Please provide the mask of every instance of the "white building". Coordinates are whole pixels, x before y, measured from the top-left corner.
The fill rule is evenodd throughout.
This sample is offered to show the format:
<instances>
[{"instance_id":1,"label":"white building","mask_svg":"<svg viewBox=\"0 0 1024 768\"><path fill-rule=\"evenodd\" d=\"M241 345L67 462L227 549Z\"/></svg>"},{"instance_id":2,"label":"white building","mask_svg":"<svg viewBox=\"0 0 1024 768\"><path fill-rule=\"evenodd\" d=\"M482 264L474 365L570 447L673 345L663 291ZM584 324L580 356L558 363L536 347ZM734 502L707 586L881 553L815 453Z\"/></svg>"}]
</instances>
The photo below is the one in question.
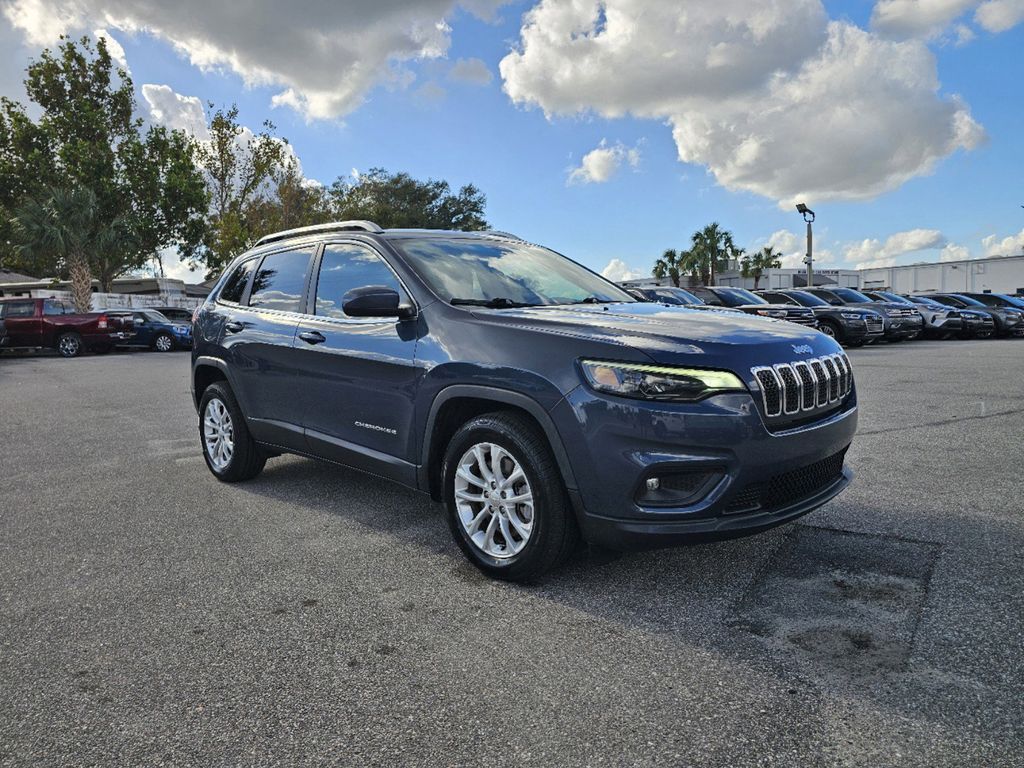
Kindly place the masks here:
<instances>
[{"instance_id":1,"label":"white building","mask_svg":"<svg viewBox=\"0 0 1024 768\"><path fill-rule=\"evenodd\" d=\"M192 309L200 305L213 287L205 284L194 285L172 278L140 277L125 277L112 280L113 293L100 293L98 280L93 282L93 310L113 308L135 308L165 306ZM70 283L51 279L39 279L15 273L0 270L0 297L64 298L70 300Z\"/></svg>"},{"instance_id":2,"label":"white building","mask_svg":"<svg viewBox=\"0 0 1024 768\"><path fill-rule=\"evenodd\" d=\"M917 264L860 270L861 289L887 289L900 293L931 292L963 292L1024 293L1024 255L968 260Z\"/></svg>"}]
</instances>

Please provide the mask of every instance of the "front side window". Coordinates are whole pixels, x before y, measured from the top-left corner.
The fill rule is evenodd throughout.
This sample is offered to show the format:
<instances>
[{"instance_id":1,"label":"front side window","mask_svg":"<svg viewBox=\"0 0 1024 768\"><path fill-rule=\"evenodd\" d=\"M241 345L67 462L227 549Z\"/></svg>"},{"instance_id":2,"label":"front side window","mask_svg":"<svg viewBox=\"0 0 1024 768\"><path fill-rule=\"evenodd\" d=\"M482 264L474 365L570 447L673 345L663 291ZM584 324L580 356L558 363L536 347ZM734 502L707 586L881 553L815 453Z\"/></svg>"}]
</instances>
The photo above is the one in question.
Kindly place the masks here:
<instances>
[{"instance_id":1,"label":"front side window","mask_svg":"<svg viewBox=\"0 0 1024 768\"><path fill-rule=\"evenodd\" d=\"M404 292L397 278L380 256L366 247L354 244L326 244L321 263L316 290L315 315L340 319L348 317L342 309L343 298L347 292L357 288L372 286L382 286L395 290L404 300Z\"/></svg>"},{"instance_id":2,"label":"front side window","mask_svg":"<svg viewBox=\"0 0 1024 768\"><path fill-rule=\"evenodd\" d=\"M240 303L250 276L258 260L256 259L250 259L237 266L233 272L226 281L220 293L219 297L222 301L235 304Z\"/></svg>"},{"instance_id":3,"label":"front side window","mask_svg":"<svg viewBox=\"0 0 1024 768\"><path fill-rule=\"evenodd\" d=\"M249 302L250 307L290 312L300 312L311 251L311 249L284 251L271 254L265 257L254 277Z\"/></svg>"},{"instance_id":4,"label":"front side window","mask_svg":"<svg viewBox=\"0 0 1024 768\"><path fill-rule=\"evenodd\" d=\"M0 305L0 317L15 318L33 317L35 313L35 303L30 301L28 302L11 302Z\"/></svg>"},{"instance_id":5,"label":"front side window","mask_svg":"<svg viewBox=\"0 0 1024 768\"><path fill-rule=\"evenodd\" d=\"M442 299L450 302L500 305L558 305L595 302L635 302L626 291L570 260L545 248L517 241L462 238L404 238L391 241L403 254L409 264Z\"/></svg>"}]
</instances>

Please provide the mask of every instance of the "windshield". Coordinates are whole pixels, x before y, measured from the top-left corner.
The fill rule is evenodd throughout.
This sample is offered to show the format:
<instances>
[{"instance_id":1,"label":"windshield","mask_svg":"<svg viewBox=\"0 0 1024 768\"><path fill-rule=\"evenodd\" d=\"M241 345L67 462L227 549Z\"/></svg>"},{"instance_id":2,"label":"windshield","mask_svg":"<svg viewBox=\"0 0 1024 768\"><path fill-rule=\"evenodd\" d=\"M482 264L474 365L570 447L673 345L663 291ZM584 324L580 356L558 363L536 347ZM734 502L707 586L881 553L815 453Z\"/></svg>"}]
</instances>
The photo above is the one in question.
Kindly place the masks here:
<instances>
[{"instance_id":1,"label":"windshield","mask_svg":"<svg viewBox=\"0 0 1024 768\"><path fill-rule=\"evenodd\" d=\"M831 288L831 292L846 302L859 303L869 303L874 301L858 291L847 288Z\"/></svg>"},{"instance_id":2,"label":"windshield","mask_svg":"<svg viewBox=\"0 0 1024 768\"><path fill-rule=\"evenodd\" d=\"M946 306L933 299L927 297L919 296L915 296L910 299L913 303L921 304L929 306L934 306L941 307Z\"/></svg>"},{"instance_id":3,"label":"windshield","mask_svg":"<svg viewBox=\"0 0 1024 768\"><path fill-rule=\"evenodd\" d=\"M444 301L460 303L481 303L493 302L493 306L536 305L552 305L595 302L635 302L634 298L610 282L565 257L543 248L525 243L490 239L450 238L410 238L391 241L405 256L409 264Z\"/></svg>"},{"instance_id":4,"label":"windshield","mask_svg":"<svg viewBox=\"0 0 1024 768\"><path fill-rule=\"evenodd\" d=\"M958 294L957 294L950 297L968 306L976 306L981 307L985 306L983 303L972 298Z\"/></svg>"},{"instance_id":5,"label":"windshield","mask_svg":"<svg viewBox=\"0 0 1024 768\"><path fill-rule=\"evenodd\" d=\"M805 307L824 306L830 306L827 302L820 298L804 291L790 291L784 295Z\"/></svg>"},{"instance_id":6,"label":"windshield","mask_svg":"<svg viewBox=\"0 0 1024 768\"><path fill-rule=\"evenodd\" d=\"M762 298L746 290L737 288L715 288L714 292L726 306L733 307L755 304L767 304L768 302Z\"/></svg>"},{"instance_id":7,"label":"windshield","mask_svg":"<svg viewBox=\"0 0 1024 768\"><path fill-rule=\"evenodd\" d=\"M144 313L148 319L154 322L163 323L168 323L170 322L168 318L160 312L152 310L149 310Z\"/></svg>"},{"instance_id":8,"label":"windshield","mask_svg":"<svg viewBox=\"0 0 1024 768\"><path fill-rule=\"evenodd\" d=\"M668 298L680 304L688 304L699 305L704 303L699 298L685 290L680 288L672 288L660 290L656 293L661 297Z\"/></svg>"},{"instance_id":9,"label":"windshield","mask_svg":"<svg viewBox=\"0 0 1024 768\"><path fill-rule=\"evenodd\" d=\"M893 293L885 291L874 291L873 293L878 296L887 301L904 304L911 304L914 303L903 297Z\"/></svg>"}]
</instances>

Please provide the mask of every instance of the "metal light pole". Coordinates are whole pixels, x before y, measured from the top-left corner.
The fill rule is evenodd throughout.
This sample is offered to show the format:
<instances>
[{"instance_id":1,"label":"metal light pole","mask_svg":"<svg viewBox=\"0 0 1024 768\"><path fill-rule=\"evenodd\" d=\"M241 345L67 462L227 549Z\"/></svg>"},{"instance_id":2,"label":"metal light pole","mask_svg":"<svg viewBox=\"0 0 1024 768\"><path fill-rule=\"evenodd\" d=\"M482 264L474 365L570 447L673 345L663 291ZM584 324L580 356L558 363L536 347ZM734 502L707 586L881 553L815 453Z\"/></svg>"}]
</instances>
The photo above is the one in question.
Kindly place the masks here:
<instances>
[{"instance_id":1,"label":"metal light pole","mask_svg":"<svg viewBox=\"0 0 1024 768\"><path fill-rule=\"evenodd\" d=\"M806 235L807 249L804 261L806 265L806 274L807 288L813 287L813 243L812 224L815 219L815 213L803 203L796 204L797 212L801 213L806 223Z\"/></svg>"}]
</instances>

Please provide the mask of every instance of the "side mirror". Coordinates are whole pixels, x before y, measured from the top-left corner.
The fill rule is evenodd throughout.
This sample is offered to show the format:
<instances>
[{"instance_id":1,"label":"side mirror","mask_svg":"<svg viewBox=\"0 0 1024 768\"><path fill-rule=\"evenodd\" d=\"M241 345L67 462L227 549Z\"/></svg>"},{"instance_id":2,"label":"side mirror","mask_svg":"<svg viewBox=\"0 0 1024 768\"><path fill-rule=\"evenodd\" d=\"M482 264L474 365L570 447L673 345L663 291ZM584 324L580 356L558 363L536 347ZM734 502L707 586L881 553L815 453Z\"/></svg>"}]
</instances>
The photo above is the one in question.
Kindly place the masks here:
<instances>
[{"instance_id":1,"label":"side mirror","mask_svg":"<svg viewBox=\"0 0 1024 768\"><path fill-rule=\"evenodd\" d=\"M396 290L380 285L355 288L345 293L342 299L342 308L346 315L353 317L395 317L401 319L411 318L415 313L414 307L410 305L400 305L400 297Z\"/></svg>"}]
</instances>

